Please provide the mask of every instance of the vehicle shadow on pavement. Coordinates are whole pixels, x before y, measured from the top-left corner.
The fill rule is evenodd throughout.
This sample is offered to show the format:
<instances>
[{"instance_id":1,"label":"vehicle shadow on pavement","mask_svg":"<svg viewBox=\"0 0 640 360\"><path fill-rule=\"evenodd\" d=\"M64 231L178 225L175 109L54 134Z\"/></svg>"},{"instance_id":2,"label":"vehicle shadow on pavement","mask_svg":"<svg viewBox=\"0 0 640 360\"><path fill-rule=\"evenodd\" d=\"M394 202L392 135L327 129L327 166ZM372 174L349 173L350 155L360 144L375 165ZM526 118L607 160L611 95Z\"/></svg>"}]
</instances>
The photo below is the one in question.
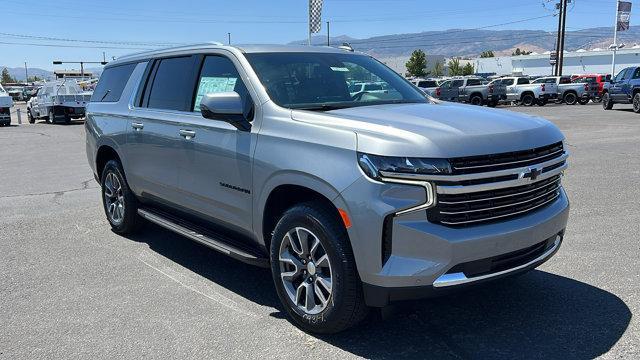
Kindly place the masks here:
<instances>
[{"instance_id":1,"label":"vehicle shadow on pavement","mask_svg":"<svg viewBox=\"0 0 640 360\"><path fill-rule=\"evenodd\" d=\"M606 291L575 280L541 271L535 270L527 274L498 281L479 288L439 298L396 305L395 313L385 320L379 320L372 317L357 328L347 333L322 337L329 343L365 358L406 358L545 359L592 359L607 352L622 336L630 322L631 311L620 298Z\"/></svg>"},{"instance_id":2,"label":"vehicle shadow on pavement","mask_svg":"<svg viewBox=\"0 0 640 360\"><path fill-rule=\"evenodd\" d=\"M631 312L625 303L615 295L582 282L538 270L444 297L396 304L391 314L382 319L376 310L362 323L353 329L334 335L316 337L355 355L375 359L420 358L535 359L592 359L607 352L622 336L630 322ZM272 316L279 318L286 318L273 287L270 271L244 264L181 237L152 224L145 224L146 230L128 238L132 240L147 243L150 249L172 261L253 302L278 309Z\"/></svg>"}]
</instances>

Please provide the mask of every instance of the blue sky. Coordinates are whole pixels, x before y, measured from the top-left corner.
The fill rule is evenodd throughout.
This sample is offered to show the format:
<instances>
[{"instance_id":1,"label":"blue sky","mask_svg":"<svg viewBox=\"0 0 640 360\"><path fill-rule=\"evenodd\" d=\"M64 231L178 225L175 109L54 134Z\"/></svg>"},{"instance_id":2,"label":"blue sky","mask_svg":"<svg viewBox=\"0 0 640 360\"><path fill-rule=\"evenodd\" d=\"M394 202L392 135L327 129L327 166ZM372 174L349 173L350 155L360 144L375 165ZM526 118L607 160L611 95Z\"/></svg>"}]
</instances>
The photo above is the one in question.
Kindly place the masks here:
<instances>
[{"instance_id":1,"label":"blue sky","mask_svg":"<svg viewBox=\"0 0 640 360\"><path fill-rule=\"evenodd\" d=\"M53 69L52 60L101 60L103 50L109 57L139 51L133 48L149 48L164 44L216 41L226 41L227 33L232 32L232 43L285 43L306 38L307 0L186 0L178 1L156 0L0 0L0 12L3 16L0 25L0 65L15 67L23 65L26 60L30 67ZM428 0L324 0L323 21L331 21L331 34L361 38L379 35L462 28L473 28L550 15L542 3L556 0L460 0L456 1ZM573 0L575 5L567 20L568 31L598 26L613 26L615 7L615 0ZM547 17L490 29L537 29L556 31L557 18ZM60 41L52 39L91 40L96 42ZM632 26L635 18L632 14Z\"/></svg>"}]
</instances>

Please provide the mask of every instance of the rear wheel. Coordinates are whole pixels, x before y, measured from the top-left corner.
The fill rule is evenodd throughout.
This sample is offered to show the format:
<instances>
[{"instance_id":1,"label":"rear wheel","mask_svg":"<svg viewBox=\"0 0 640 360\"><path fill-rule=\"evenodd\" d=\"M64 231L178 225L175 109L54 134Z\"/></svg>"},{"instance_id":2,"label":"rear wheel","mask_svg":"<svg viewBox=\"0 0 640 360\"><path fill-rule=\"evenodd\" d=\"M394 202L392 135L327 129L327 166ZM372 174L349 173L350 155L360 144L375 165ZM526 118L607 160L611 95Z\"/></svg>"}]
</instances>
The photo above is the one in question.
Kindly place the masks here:
<instances>
[{"instance_id":1,"label":"rear wheel","mask_svg":"<svg viewBox=\"0 0 640 360\"><path fill-rule=\"evenodd\" d=\"M581 105L585 105L589 103L589 99L581 98L579 101L578 99L578 103Z\"/></svg>"},{"instance_id":2,"label":"rear wheel","mask_svg":"<svg viewBox=\"0 0 640 360\"><path fill-rule=\"evenodd\" d=\"M540 106L544 106L548 103L548 99L540 99L538 100L537 101L537 105Z\"/></svg>"},{"instance_id":3,"label":"rear wheel","mask_svg":"<svg viewBox=\"0 0 640 360\"><path fill-rule=\"evenodd\" d=\"M635 113L640 113L640 92L634 94L632 104L633 102L633 109Z\"/></svg>"},{"instance_id":4,"label":"rear wheel","mask_svg":"<svg viewBox=\"0 0 640 360\"><path fill-rule=\"evenodd\" d=\"M470 100L470 102L472 105L481 106L483 101L482 96L478 95L473 95Z\"/></svg>"},{"instance_id":5,"label":"rear wheel","mask_svg":"<svg viewBox=\"0 0 640 360\"><path fill-rule=\"evenodd\" d=\"M141 223L141 218L137 216L138 205L137 200L127 184L121 164L115 160L109 160L105 166L101 178L101 182L103 205L105 213L113 231L119 234L126 234L135 231Z\"/></svg>"},{"instance_id":6,"label":"rear wheel","mask_svg":"<svg viewBox=\"0 0 640 360\"><path fill-rule=\"evenodd\" d=\"M570 93L566 93L563 98L564 102L568 105L574 105L577 103L578 99L577 95L575 93L569 92Z\"/></svg>"},{"instance_id":7,"label":"rear wheel","mask_svg":"<svg viewBox=\"0 0 640 360\"><path fill-rule=\"evenodd\" d=\"M528 93L523 95L521 101L524 106L533 106L536 100L533 94L530 94Z\"/></svg>"},{"instance_id":8,"label":"rear wheel","mask_svg":"<svg viewBox=\"0 0 640 360\"><path fill-rule=\"evenodd\" d=\"M614 104L609 94L607 93L605 93L602 98L602 105L604 110L610 110L612 109Z\"/></svg>"},{"instance_id":9,"label":"rear wheel","mask_svg":"<svg viewBox=\"0 0 640 360\"><path fill-rule=\"evenodd\" d=\"M337 333L355 325L365 317L368 309L365 304L362 289L346 230L329 208L315 202L297 205L285 212L276 226L271 242L270 253L272 274L278 295L287 312L296 324L307 331L317 333Z\"/></svg>"}]
</instances>

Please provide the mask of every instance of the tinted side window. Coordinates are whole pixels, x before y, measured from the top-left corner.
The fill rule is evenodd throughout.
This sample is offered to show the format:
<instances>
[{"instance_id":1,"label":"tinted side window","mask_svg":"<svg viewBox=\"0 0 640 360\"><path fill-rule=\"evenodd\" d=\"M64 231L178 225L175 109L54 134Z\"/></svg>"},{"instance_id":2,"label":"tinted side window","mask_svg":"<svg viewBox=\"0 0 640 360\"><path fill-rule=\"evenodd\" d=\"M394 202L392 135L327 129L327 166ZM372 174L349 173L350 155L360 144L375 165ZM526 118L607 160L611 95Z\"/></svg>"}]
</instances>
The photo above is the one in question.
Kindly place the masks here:
<instances>
[{"instance_id":1,"label":"tinted side window","mask_svg":"<svg viewBox=\"0 0 640 360\"><path fill-rule=\"evenodd\" d=\"M481 85L482 83L480 79L468 79L467 82L467 86L472 86Z\"/></svg>"},{"instance_id":2,"label":"tinted side window","mask_svg":"<svg viewBox=\"0 0 640 360\"><path fill-rule=\"evenodd\" d=\"M206 56L204 60L198 81L196 95L191 108L192 111L200 111L200 103L203 96L208 94L234 91L239 94L242 100L246 115L250 118L250 113L253 104L247 89L234 65L231 60L223 56Z\"/></svg>"},{"instance_id":3,"label":"tinted side window","mask_svg":"<svg viewBox=\"0 0 640 360\"><path fill-rule=\"evenodd\" d=\"M464 82L464 80L454 80L452 83L451 87L456 88L463 86Z\"/></svg>"},{"instance_id":4,"label":"tinted side window","mask_svg":"<svg viewBox=\"0 0 640 360\"><path fill-rule=\"evenodd\" d=\"M91 98L91 102L115 102L119 101L123 91L131 75L137 64L133 63L119 66L111 67L104 70Z\"/></svg>"},{"instance_id":5,"label":"tinted side window","mask_svg":"<svg viewBox=\"0 0 640 360\"><path fill-rule=\"evenodd\" d=\"M528 79L524 78L519 78L517 82L518 85L528 84L530 83Z\"/></svg>"},{"instance_id":6,"label":"tinted side window","mask_svg":"<svg viewBox=\"0 0 640 360\"><path fill-rule=\"evenodd\" d=\"M178 57L172 58L162 59L159 64L152 84L147 105L149 108L153 108L170 110L187 111L193 92L192 82L193 78L193 65L194 61L193 57Z\"/></svg>"},{"instance_id":7,"label":"tinted side window","mask_svg":"<svg viewBox=\"0 0 640 360\"><path fill-rule=\"evenodd\" d=\"M510 86L514 84L514 79L505 79L501 81L503 82L502 83L507 86Z\"/></svg>"}]
</instances>

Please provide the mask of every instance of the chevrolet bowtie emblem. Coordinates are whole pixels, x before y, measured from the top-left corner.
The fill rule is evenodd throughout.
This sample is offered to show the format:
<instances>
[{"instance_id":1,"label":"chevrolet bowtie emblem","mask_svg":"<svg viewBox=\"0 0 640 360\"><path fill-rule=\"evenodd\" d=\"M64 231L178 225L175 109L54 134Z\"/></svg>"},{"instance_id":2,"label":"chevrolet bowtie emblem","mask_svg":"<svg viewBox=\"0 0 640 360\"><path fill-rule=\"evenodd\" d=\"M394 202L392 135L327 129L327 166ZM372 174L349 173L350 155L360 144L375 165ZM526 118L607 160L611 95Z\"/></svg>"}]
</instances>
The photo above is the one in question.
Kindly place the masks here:
<instances>
[{"instance_id":1,"label":"chevrolet bowtie emblem","mask_svg":"<svg viewBox=\"0 0 640 360\"><path fill-rule=\"evenodd\" d=\"M522 178L530 178L532 181L537 179L542 173L542 169L536 168L529 168L527 172L521 173L520 176Z\"/></svg>"}]
</instances>

